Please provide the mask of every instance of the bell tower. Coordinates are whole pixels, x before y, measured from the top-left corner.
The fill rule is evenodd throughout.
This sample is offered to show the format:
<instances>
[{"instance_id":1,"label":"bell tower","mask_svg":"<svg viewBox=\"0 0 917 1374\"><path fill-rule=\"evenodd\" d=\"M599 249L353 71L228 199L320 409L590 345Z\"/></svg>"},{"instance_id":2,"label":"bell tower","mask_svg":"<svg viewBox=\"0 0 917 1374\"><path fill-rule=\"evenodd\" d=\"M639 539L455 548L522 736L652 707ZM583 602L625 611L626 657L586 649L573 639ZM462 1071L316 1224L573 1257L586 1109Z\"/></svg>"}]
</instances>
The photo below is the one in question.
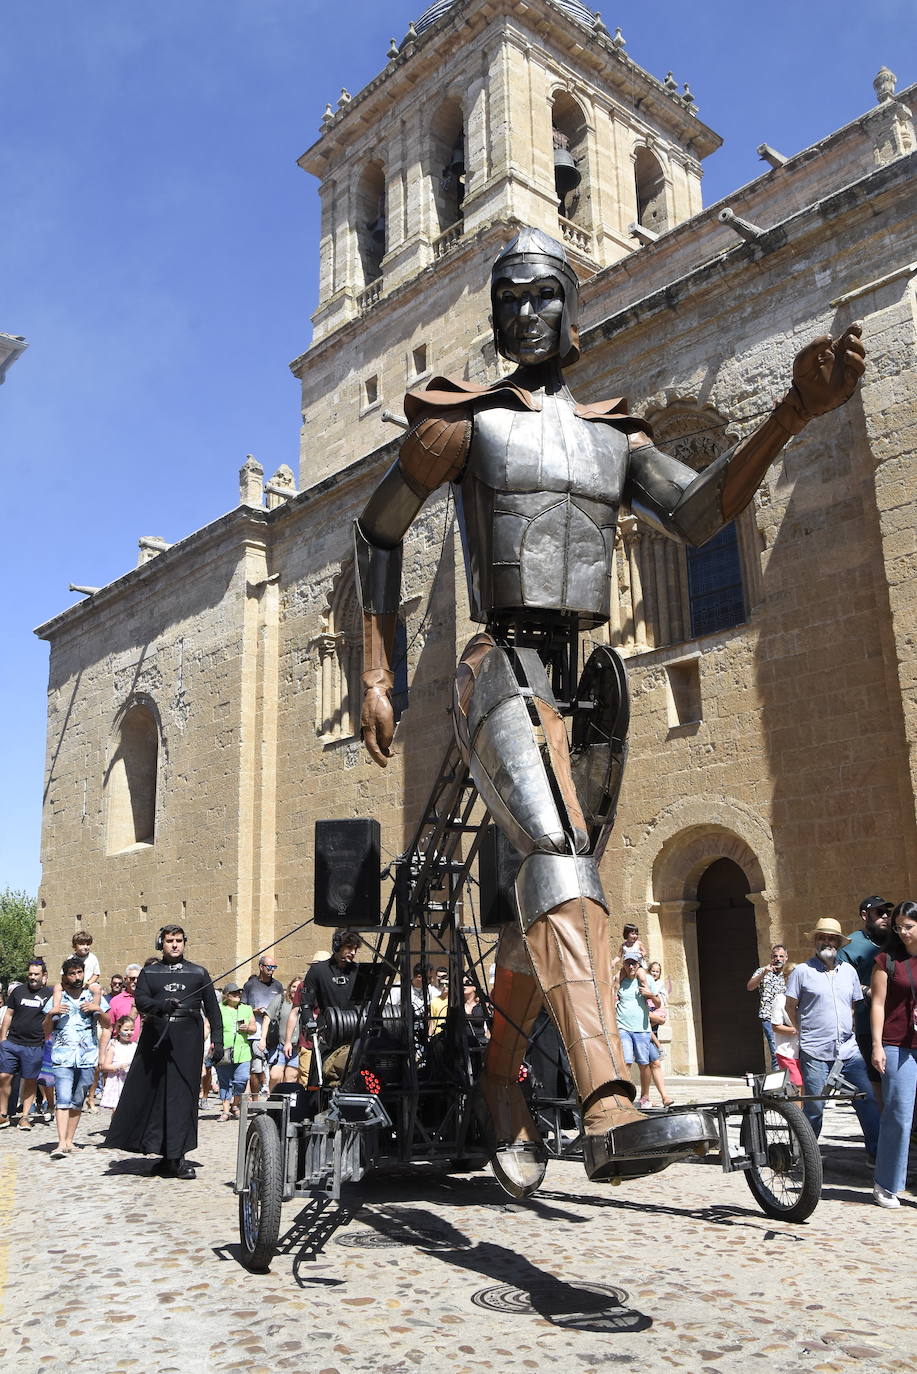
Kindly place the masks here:
<instances>
[{"instance_id":1,"label":"bell tower","mask_svg":"<svg viewBox=\"0 0 917 1374\"><path fill-rule=\"evenodd\" d=\"M563 240L582 280L639 247L631 225L658 236L700 210L701 159L721 145L718 137L698 119L692 95L668 77L660 82L629 58L620 30L613 36L580 0L437 0L412 24L401 43L391 42L386 66L365 88L326 107L319 137L299 163L319 179L322 206L319 298L311 347L291 365L302 384L301 484L307 486L392 439L381 417L386 408L399 412L403 391L434 373L457 373L484 382L500 374L489 327L488 270L501 245L526 223Z\"/></svg>"}]
</instances>

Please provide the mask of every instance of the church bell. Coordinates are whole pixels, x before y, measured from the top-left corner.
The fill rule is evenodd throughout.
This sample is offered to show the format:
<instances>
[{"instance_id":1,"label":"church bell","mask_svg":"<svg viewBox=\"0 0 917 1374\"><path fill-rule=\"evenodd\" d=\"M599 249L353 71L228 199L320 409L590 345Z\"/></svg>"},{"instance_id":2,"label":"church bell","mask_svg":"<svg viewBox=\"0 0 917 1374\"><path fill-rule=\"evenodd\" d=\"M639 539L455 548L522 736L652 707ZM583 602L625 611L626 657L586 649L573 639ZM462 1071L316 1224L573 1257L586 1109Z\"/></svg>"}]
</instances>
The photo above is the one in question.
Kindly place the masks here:
<instances>
[{"instance_id":1,"label":"church bell","mask_svg":"<svg viewBox=\"0 0 917 1374\"><path fill-rule=\"evenodd\" d=\"M554 164L555 186L561 213L564 213L564 201L580 185L582 177L568 146L568 139L559 130L553 129L554 151Z\"/></svg>"}]
</instances>

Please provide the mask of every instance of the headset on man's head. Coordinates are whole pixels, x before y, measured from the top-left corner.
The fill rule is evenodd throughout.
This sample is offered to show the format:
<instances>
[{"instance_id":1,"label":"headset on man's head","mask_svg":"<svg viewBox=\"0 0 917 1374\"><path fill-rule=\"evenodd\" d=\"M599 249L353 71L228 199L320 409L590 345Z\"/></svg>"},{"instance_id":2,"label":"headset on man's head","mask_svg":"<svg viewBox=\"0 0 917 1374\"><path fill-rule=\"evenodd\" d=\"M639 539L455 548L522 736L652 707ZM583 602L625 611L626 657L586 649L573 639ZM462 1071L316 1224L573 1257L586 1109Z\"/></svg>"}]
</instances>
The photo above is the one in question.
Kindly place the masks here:
<instances>
[{"instance_id":1,"label":"headset on man's head","mask_svg":"<svg viewBox=\"0 0 917 1374\"><path fill-rule=\"evenodd\" d=\"M154 946L157 952L162 952L163 948L164 934L180 933L186 946L189 942L184 930L181 926L173 924L169 924L161 927L155 939Z\"/></svg>"}]
</instances>

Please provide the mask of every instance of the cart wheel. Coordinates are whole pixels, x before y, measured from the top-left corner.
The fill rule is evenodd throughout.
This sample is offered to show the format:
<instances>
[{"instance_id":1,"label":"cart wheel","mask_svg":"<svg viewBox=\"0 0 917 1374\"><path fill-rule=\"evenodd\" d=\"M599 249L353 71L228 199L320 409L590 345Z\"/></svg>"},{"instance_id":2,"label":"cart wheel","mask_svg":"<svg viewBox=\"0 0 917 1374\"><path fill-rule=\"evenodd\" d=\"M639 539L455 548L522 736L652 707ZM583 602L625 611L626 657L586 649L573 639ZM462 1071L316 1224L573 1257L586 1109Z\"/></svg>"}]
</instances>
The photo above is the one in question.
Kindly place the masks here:
<instances>
[{"instance_id":1,"label":"cart wheel","mask_svg":"<svg viewBox=\"0 0 917 1374\"><path fill-rule=\"evenodd\" d=\"M779 1220L802 1221L810 1216L819 1201L823 1178L822 1162L816 1138L809 1122L799 1107L768 1098L761 1106L767 1161L759 1166L753 1163L744 1172L750 1190L766 1215ZM743 1147L748 1148L749 1126L746 1118L742 1128Z\"/></svg>"},{"instance_id":2,"label":"cart wheel","mask_svg":"<svg viewBox=\"0 0 917 1374\"><path fill-rule=\"evenodd\" d=\"M244 1190L239 1197L239 1227L243 1262L252 1272L266 1272L274 1255L280 1227L283 1181L282 1151L278 1130L267 1113L254 1116L248 1129L244 1167Z\"/></svg>"}]
</instances>

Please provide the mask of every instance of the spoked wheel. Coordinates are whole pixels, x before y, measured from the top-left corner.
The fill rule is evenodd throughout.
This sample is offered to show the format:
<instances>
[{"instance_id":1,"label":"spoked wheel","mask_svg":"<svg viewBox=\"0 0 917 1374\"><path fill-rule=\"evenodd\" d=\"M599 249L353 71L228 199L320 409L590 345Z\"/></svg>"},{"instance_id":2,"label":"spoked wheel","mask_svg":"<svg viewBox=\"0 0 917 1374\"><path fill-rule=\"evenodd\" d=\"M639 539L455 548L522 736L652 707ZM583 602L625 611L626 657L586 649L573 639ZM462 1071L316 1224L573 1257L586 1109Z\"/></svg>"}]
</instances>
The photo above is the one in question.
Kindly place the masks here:
<instances>
[{"instance_id":1,"label":"spoked wheel","mask_svg":"<svg viewBox=\"0 0 917 1374\"><path fill-rule=\"evenodd\" d=\"M810 1216L819 1201L823 1178L822 1162L816 1138L809 1122L799 1107L772 1098L762 1103L761 1115L764 1131L767 1160L759 1165L752 1163L745 1172L746 1181L758 1204L770 1218L801 1222ZM747 1117L742 1127L743 1146L749 1149L751 1124Z\"/></svg>"},{"instance_id":2,"label":"spoked wheel","mask_svg":"<svg viewBox=\"0 0 917 1374\"><path fill-rule=\"evenodd\" d=\"M244 1191L239 1194L239 1225L243 1263L254 1272L266 1272L274 1255L280 1228L283 1184L283 1171L281 1145L278 1130L267 1113L254 1116L248 1128L244 1168Z\"/></svg>"}]
</instances>

